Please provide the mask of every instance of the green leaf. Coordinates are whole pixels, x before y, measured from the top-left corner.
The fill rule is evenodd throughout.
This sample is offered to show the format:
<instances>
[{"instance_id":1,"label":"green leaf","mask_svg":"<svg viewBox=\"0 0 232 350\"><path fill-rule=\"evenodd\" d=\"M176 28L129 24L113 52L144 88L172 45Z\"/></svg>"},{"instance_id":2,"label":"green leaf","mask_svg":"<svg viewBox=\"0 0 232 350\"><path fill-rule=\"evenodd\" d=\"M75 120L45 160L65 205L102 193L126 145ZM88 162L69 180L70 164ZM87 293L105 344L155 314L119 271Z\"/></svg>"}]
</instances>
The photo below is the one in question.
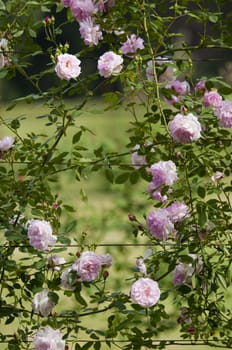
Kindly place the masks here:
<instances>
[{"instance_id":1,"label":"green leaf","mask_svg":"<svg viewBox=\"0 0 232 350\"><path fill-rule=\"evenodd\" d=\"M82 131L81 131L77 132L77 133L73 135L72 142L73 144L78 143L81 137L82 133Z\"/></svg>"},{"instance_id":2,"label":"green leaf","mask_svg":"<svg viewBox=\"0 0 232 350\"><path fill-rule=\"evenodd\" d=\"M48 295L49 299L52 300L56 305L58 303L59 299L59 295L57 293L53 292L49 292Z\"/></svg>"},{"instance_id":3,"label":"green leaf","mask_svg":"<svg viewBox=\"0 0 232 350\"><path fill-rule=\"evenodd\" d=\"M5 78L7 76L8 72L6 69L2 69L0 72L0 79Z\"/></svg>"},{"instance_id":4,"label":"green leaf","mask_svg":"<svg viewBox=\"0 0 232 350\"><path fill-rule=\"evenodd\" d=\"M105 176L107 180L111 183L114 183L114 175L112 170L110 169L106 169L105 172Z\"/></svg>"},{"instance_id":5,"label":"green leaf","mask_svg":"<svg viewBox=\"0 0 232 350\"><path fill-rule=\"evenodd\" d=\"M93 343L92 340L91 342L87 342L82 348L82 350L87 350L92 347Z\"/></svg>"},{"instance_id":6,"label":"green leaf","mask_svg":"<svg viewBox=\"0 0 232 350\"><path fill-rule=\"evenodd\" d=\"M63 235L59 235L58 238L58 242L61 242L59 243L67 245L71 244L71 242L70 238L67 237Z\"/></svg>"},{"instance_id":7,"label":"green leaf","mask_svg":"<svg viewBox=\"0 0 232 350\"><path fill-rule=\"evenodd\" d=\"M8 316L16 312L16 309L10 305L8 306L2 306L0 309L0 317L3 317Z\"/></svg>"},{"instance_id":8,"label":"green leaf","mask_svg":"<svg viewBox=\"0 0 232 350\"><path fill-rule=\"evenodd\" d=\"M4 2L1 0L0 1L0 10L5 10L6 9L5 6Z\"/></svg>"},{"instance_id":9,"label":"green leaf","mask_svg":"<svg viewBox=\"0 0 232 350\"><path fill-rule=\"evenodd\" d=\"M80 195L81 199L83 202L87 202L88 198L88 197L84 190L81 188L80 191Z\"/></svg>"},{"instance_id":10,"label":"green leaf","mask_svg":"<svg viewBox=\"0 0 232 350\"><path fill-rule=\"evenodd\" d=\"M19 30L17 31L12 35L16 38L22 36L22 35L24 32L24 30Z\"/></svg>"},{"instance_id":11,"label":"green leaf","mask_svg":"<svg viewBox=\"0 0 232 350\"><path fill-rule=\"evenodd\" d=\"M137 172L132 172L130 175L129 180L131 184L136 184L138 182L139 178L139 173Z\"/></svg>"},{"instance_id":12,"label":"green leaf","mask_svg":"<svg viewBox=\"0 0 232 350\"><path fill-rule=\"evenodd\" d=\"M213 23L217 23L218 19L218 16L216 14L212 14L208 17L210 22Z\"/></svg>"},{"instance_id":13,"label":"green leaf","mask_svg":"<svg viewBox=\"0 0 232 350\"><path fill-rule=\"evenodd\" d=\"M205 198L206 192L204 187L200 186L199 186L197 190L198 194L201 198Z\"/></svg>"},{"instance_id":14,"label":"green leaf","mask_svg":"<svg viewBox=\"0 0 232 350\"><path fill-rule=\"evenodd\" d=\"M77 301L78 302L82 305L86 307L88 305L84 298L81 296L79 291L76 291L75 294L75 298Z\"/></svg>"},{"instance_id":15,"label":"green leaf","mask_svg":"<svg viewBox=\"0 0 232 350\"><path fill-rule=\"evenodd\" d=\"M94 344L94 348L95 350L99 350L101 347L101 342L95 342Z\"/></svg>"},{"instance_id":16,"label":"green leaf","mask_svg":"<svg viewBox=\"0 0 232 350\"><path fill-rule=\"evenodd\" d=\"M77 220L75 219L69 222L69 223L65 225L64 229L64 233L69 233L74 231L76 227L77 223Z\"/></svg>"},{"instance_id":17,"label":"green leaf","mask_svg":"<svg viewBox=\"0 0 232 350\"><path fill-rule=\"evenodd\" d=\"M222 277L222 275L218 273L216 276L216 278L221 286L225 289L228 287L225 279L223 275Z\"/></svg>"},{"instance_id":18,"label":"green leaf","mask_svg":"<svg viewBox=\"0 0 232 350\"><path fill-rule=\"evenodd\" d=\"M35 263L33 264L35 265L33 265L36 270L41 270L41 268L42 268L46 265L47 261L45 260L41 260Z\"/></svg>"},{"instance_id":19,"label":"green leaf","mask_svg":"<svg viewBox=\"0 0 232 350\"><path fill-rule=\"evenodd\" d=\"M130 175L131 174L127 172L127 173L120 174L120 175L116 177L115 182L117 184L121 184L125 183L128 179Z\"/></svg>"},{"instance_id":20,"label":"green leaf","mask_svg":"<svg viewBox=\"0 0 232 350\"><path fill-rule=\"evenodd\" d=\"M72 206L64 204L63 207L66 211L71 212L76 212L76 211Z\"/></svg>"},{"instance_id":21,"label":"green leaf","mask_svg":"<svg viewBox=\"0 0 232 350\"><path fill-rule=\"evenodd\" d=\"M206 225L207 221L207 217L206 210L205 206L198 204L197 206L198 222L200 226L200 227L204 227Z\"/></svg>"}]
</instances>

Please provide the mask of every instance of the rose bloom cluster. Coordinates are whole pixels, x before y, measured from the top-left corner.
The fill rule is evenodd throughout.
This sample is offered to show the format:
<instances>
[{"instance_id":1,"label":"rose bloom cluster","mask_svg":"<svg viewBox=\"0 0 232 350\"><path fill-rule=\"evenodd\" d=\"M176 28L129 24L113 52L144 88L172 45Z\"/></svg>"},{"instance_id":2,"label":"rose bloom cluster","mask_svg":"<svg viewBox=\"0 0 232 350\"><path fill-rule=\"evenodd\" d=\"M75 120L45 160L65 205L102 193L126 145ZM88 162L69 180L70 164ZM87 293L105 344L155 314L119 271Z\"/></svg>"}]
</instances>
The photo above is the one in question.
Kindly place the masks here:
<instances>
[{"instance_id":1,"label":"rose bloom cluster","mask_svg":"<svg viewBox=\"0 0 232 350\"><path fill-rule=\"evenodd\" d=\"M99 41L103 39L103 35L99 24L96 23L96 15L100 13L108 11L110 7L114 6L114 0L101 0L97 1L91 0L62 0L64 6L69 7L72 13L76 20L79 24L79 28L81 37L86 45L91 46L98 45Z\"/></svg>"},{"instance_id":2,"label":"rose bloom cluster","mask_svg":"<svg viewBox=\"0 0 232 350\"><path fill-rule=\"evenodd\" d=\"M173 161L169 160L170 161L160 161L152 165L151 166L147 171L152 175L152 180L150 184L149 183L147 191L151 196L152 198L157 200L163 202L167 200L167 195L163 196L161 193L161 188L164 186L171 186L176 182L178 177L177 175L177 171L175 163Z\"/></svg>"},{"instance_id":3,"label":"rose bloom cluster","mask_svg":"<svg viewBox=\"0 0 232 350\"><path fill-rule=\"evenodd\" d=\"M175 226L173 226L189 216L189 208L184 202L180 202L176 201L169 206L165 208L158 208L160 209L150 211L146 219L146 223L150 234L158 239L163 241L167 240L170 234L175 232Z\"/></svg>"},{"instance_id":4,"label":"rose bloom cluster","mask_svg":"<svg viewBox=\"0 0 232 350\"><path fill-rule=\"evenodd\" d=\"M33 219L28 222L27 233L29 240L30 245L36 249L38 250L47 251L49 246L53 246L56 243L57 237L52 234L52 228L50 223L44 220L35 220Z\"/></svg>"},{"instance_id":5,"label":"rose bloom cluster","mask_svg":"<svg viewBox=\"0 0 232 350\"><path fill-rule=\"evenodd\" d=\"M91 251L82 252L79 258L69 267L65 269L61 275L61 283L63 287L67 289L74 290L76 285L70 285L69 280L69 273L73 271L76 273L76 279L75 283L82 282L91 282L95 280L98 276L102 268L109 268L112 264L112 258L110 254L97 254Z\"/></svg>"},{"instance_id":6,"label":"rose bloom cluster","mask_svg":"<svg viewBox=\"0 0 232 350\"><path fill-rule=\"evenodd\" d=\"M101 0L97 1L91 0L62 0L64 6L69 8L79 25L80 35L86 45L90 47L95 46L103 39L103 34L99 24L96 23L96 19L98 15L109 10L109 8L115 5L115 1L111 0ZM112 51L108 51L101 55L98 60L97 66L100 76L107 78L116 75L121 72L122 68L123 60L122 56ZM58 76L62 79L69 80L72 78L77 78L80 74L80 61L74 55L67 54L60 54L57 58L55 70ZM127 36L126 41L122 43L121 49L121 53L133 58L137 51L144 48L144 40L133 33L133 34Z\"/></svg>"},{"instance_id":7,"label":"rose bloom cluster","mask_svg":"<svg viewBox=\"0 0 232 350\"><path fill-rule=\"evenodd\" d=\"M217 117L219 126L225 128L232 128L232 101L230 100L223 100L222 96L218 93L217 89L211 89L209 92L206 88L206 82L207 81L203 80L197 83L195 87L195 92L200 92L203 96L202 95L203 106L207 108L210 107L214 108L213 109L214 115Z\"/></svg>"}]
</instances>

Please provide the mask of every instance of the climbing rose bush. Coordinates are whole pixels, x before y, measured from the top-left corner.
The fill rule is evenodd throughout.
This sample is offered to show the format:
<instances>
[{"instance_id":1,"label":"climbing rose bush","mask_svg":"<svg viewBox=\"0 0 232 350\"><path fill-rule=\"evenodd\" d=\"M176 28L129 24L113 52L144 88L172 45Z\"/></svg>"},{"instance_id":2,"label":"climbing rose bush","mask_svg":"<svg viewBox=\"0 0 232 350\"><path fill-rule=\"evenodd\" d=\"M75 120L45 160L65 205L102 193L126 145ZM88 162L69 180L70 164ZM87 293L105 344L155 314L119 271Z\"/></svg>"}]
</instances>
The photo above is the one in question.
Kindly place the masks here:
<instances>
[{"instance_id":1,"label":"climbing rose bush","mask_svg":"<svg viewBox=\"0 0 232 350\"><path fill-rule=\"evenodd\" d=\"M0 191L1 278L0 301L0 342L10 350L33 349L39 350L70 349L81 350L111 347L136 350L155 347L160 349L173 345L200 345L232 348L230 295L231 277L231 104L232 88L227 75L221 78L215 70L201 76L202 66L200 60L202 50L213 60L215 48L229 58L231 35L231 12L227 3L221 0L212 0L209 4L201 0L193 5L191 1L171 2L160 0L158 5L148 1L99 0L25 1L9 0L0 2L0 75L3 97L9 92L1 106L0 125ZM98 179L107 203L101 215L102 197L97 197L92 185L93 178ZM104 112L115 128L101 125L98 118ZM186 35L185 27L199 29L198 36ZM176 332L178 339L166 340L166 331ZM93 196L97 198L97 213L94 210L96 201L88 198L89 185ZM123 120L119 138L114 134L119 126L120 116ZM20 81L19 97L13 98L17 91L15 83ZM103 130L98 136L98 127Z\"/></svg>"}]
</instances>

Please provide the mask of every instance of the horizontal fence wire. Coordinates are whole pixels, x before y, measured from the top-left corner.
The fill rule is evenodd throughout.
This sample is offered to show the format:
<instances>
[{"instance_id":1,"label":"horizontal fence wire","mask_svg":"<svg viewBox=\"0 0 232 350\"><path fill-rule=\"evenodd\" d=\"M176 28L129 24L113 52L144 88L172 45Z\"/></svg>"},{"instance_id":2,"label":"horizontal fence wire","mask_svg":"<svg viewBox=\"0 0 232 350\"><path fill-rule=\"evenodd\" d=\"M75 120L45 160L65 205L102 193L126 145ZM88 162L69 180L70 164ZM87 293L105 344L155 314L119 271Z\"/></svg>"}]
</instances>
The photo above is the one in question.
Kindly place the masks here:
<instances>
[{"instance_id":1,"label":"horizontal fence wire","mask_svg":"<svg viewBox=\"0 0 232 350\"><path fill-rule=\"evenodd\" d=\"M169 55L165 55L160 57L155 57L154 60L156 62L164 62L164 58L168 60L164 63L167 63L167 61L177 61L175 62L181 61L185 61L190 62L188 61L196 62L225 61L232 61L232 57L201 57L187 58L173 57ZM192 52L204 50L206 51L217 50L224 52L225 51L231 51L232 47L192 47L188 48L179 48L173 49L173 52L187 52L192 51ZM25 52L13 50L0 50L0 54L12 55L15 54L31 55L31 52ZM98 57L89 56L85 56L84 59L95 60L99 59L98 58ZM49 56L50 58L50 53L45 52L41 52L38 56Z\"/></svg>"},{"instance_id":2,"label":"horizontal fence wire","mask_svg":"<svg viewBox=\"0 0 232 350\"><path fill-rule=\"evenodd\" d=\"M161 343L165 343L165 346L185 345L186 346L210 346L210 347L214 346L219 348L230 349L232 348L232 345L223 344L224 341L221 339L215 339L203 341L204 340L197 340L175 339L151 339L153 345ZM69 340L64 340L68 343L91 343L89 342L96 343L102 343L121 344L130 343L130 340L116 339L105 339L107 340L101 339L95 339L89 338L91 339L78 339L77 341ZM0 343L4 344L9 342L9 338L8 340L0 340ZM32 343L32 340L24 340L23 343ZM5 335L5 337L13 338L12 335ZM222 344L217 344L220 343Z\"/></svg>"}]
</instances>

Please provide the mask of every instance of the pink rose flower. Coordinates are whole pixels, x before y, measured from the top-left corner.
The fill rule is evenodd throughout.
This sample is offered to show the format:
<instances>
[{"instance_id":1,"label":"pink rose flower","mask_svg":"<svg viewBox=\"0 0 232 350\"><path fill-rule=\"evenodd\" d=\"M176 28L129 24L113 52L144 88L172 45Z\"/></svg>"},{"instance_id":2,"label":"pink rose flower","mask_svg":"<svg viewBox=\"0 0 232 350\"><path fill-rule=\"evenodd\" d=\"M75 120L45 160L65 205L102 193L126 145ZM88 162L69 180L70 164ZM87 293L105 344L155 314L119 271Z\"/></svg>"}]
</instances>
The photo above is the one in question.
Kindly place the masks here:
<instances>
[{"instance_id":1,"label":"pink rose flower","mask_svg":"<svg viewBox=\"0 0 232 350\"><path fill-rule=\"evenodd\" d=\"M79 23L80 22L91 16L95 15L98 11L98 9L94 1L90 0L70 0L70 7L73 15L76 19Z\"/></svg>"},{"instance_id":2,"label":"pink rose flower","mask_svg":"<svg viewBox=\"0 0 232 350\"><path fill-rule=\"evenodd\" d=\"M201 80L198 82L197 83L194 88L194 89L196 92L200 91L204 91L206 89L205 85L206 81L205 80Z\"/></svg>"},{"instance_id":3,"label":"pink rose flower","mask_svg":"<svg viewBox=\"0 0 232 350\"><path fill-rule=\"evenodd\" d=\"M102 12L107 12L111 6L112 7L115 6L115 0L98 0L95 5L101 13Z\"/></svg>"},{"instance_id":4,"label":"pink rose flower","mask_svg":"<svg viewBox=\"0 0 232 350\"><path fill-rule=\"evenodd\" d=\"M202 271L203 264L202 260L195 254L189 254L189 255L194 261L193 265L191 262L190 264L179 262L176 266L173 273L173 282L174 286L182 284L186 284L191 286L192 277L194 273L198 274Z\"/></svg>"},{"instance_id":5,"label":"pink rose flower","mask_svg":"<svg viewBox=\"0 0 232 350\"><path fill-rule=\"evenodd\" d=\"M206 107L211 106L216 108L220 106L222 101L222 96L215 90L210 90L212 91L207 91L204 93L203 100L203 105Z\"/></svg>"},{"instance_id":6,"label":"pink rose flower","mask_svg":"<svg viewBox=\"0 0 232 350\"><path fill-rule=\"evenodd\" d=\"M131 161L134 168L138 169L142 167L142 166L147 164L146 156L144 155L139 154L139 151L141 147L139 144L136 144L133 148L132 150ZM155 151L153 147L151 149L152 143L148 141L144 144L144 147L148 148L149 152L153 152L152 153Z\"/></svg>"},{"instance_id":7,"label":"pink rose flower","mask_svg":"<svg viewBox=\"0 0 232 350\"><path fill-rule=\"evenodd\" d=\"M45 317L46 317L50 314L52 310L55 305L55 303L50 299L48 295L49 291L45 289L42 292L36 293L33 299L32 305L32 309L36 312L40 314Z\"/></svg>"},{"instance_id":8,"label":"pink rose flower","mask_svg":"<svg viewBox=\"0 0 232 350\"><path fill-rule=\"evenodd\" d=\"M69 7L71 2L71 0L61 0L64 6L65 7Z\"/></svg>"},{"instance_id":9,"label":"pink rose flower","mask_svg":"<svg viewBox=\"0 0 232 350\"><path fill-rule=\"evenodd\" d=\"M177 114L174 118L169 124L169 128L172 138L176 141L180 143L189 143L198 140L201 136L201 129L202 131L201 125L196 117L191 113L187 115Z\"/></svg>"},{"instance_id":10,"label":"pink rose flower","mask_svg":"<svg viewBox=\"0 0 232 350\"><path fill-rule=\"evenodd\" d=\"M130 295L132 300L136 303L145 308L153 306L159 301L160 295L160 290L157 282L149 278L141 278L136 281L133 284L131 288Z\"/></svg>"},{"instance_id":11,"label":"pink rose flower","mask_svg":"<svg viewBox=\"0 0 232 350\"><path fill-rule=\"evenodd\" d=\"M180 95L186 95L190 93L190 86L188 82L186 81L182 81L182 82L178 80L173 81L171 84L170 84L166 86L166 88L170 88L174 89L177 94Z\"/></svg>"},{"instance_id":12,"label":"pink rose flower","mask_svg":"<svg viewBox=\"0 0 232 350\"><path fill-rule=\"evenodd\" d=\"M80 63L81 63L79 59L75 56L67 53L63 54L60 54L57 58L57 62L55 68L56 73L59 78L63 80L68 80L77 78L80 74L81 72Z\"/></svg>"},{"instance_id":13,"label":"pink rose flower","mask_svg":"<svg viewBox=\"0 0 232 350\"><path fill-rule=\"evenodd\" d=\"M156 163L155 163L150 167L148 171L152 174L152 181L155 187L159 187L161 185L165 185L170 186L174 184L177 180L177 172L175 163L173 161L169 160L170 161L160 161Z\"/></svg>"},{"instance_id":14,"label":"pink rose flower","mask_svg":"<svg viewBox=\"0 0 232 350\"><path fill-rule=\"evenodd\" d=\"M223 175L225 174L219 171L214 172L216 173L211 177L212 182L216 183L217 182L221 179L224 178L225 175Z\"/></svg>"},{"instance_id":15,"label":"pink rose flower","mask_svg":"<svg viewBox=\"0 0 232 350\"><path fill-rule=\"evenodd\" d=\"M48 222L44 220L31 220L30 219L28 228L27 233L29 240L30 245L36 249L45 251L47 250L49 245L54 245L57 239L57 237L52 234L52 228L49 222Z\"/></svg>"},{"instance_id":16,"label":"pink rose flower","mask_svg":"<svg viewBox=\"0 0 232 350\"><path fill-rule=\"evenodd\" d=\"M48 326L47 326L43 329L41 329L37 331L36 335L33 340L33 345L34 343L35 350L65 350L65 342L66 341L62 340L62 336L59 330L55 330Z\"/></svg>"},{"instance_id":17,"label":"pink rose flower","mask_svg":"<svg viewBox=\"0 0 232 350\"><path fill-rule=\"evenodd\" d=\"M165 89L173 89L176 93L176 95L172 95L170 100L165 98L165 101L169 104L173 105L175 103L179 102L184 98L182 97L190 93L190 86L188 82L187 81L183 81L175 80L170 84L166 85Z\"/></svg>"},{"instance_id":18,"label":"pink rose flower","mask_svg":"<svg viewBox=\"0 0 232 350\"><path fill-rule=\"evenodd\" d=\"M76 271L76 272L78 276L78 281L81 282L90 282L96 279L99 273L102 266L102 260L98 255L93 252L89 251L85 251L81 255L72 266L72 270Z\"/></svg>"},{"instance_id":19,"label":"pink rose flower","mask_svg":"<svg viewBox=\"0 0 232 350\"><path fill-rule=\"evenodd\" d=\"M140 145L138 144L134 146L132 150L131 160L132 164L134 167L134 168L138 169L142 167L144 165L146 165L147 161L146 162L146 157L145 155L141 155L136 151L139 151L140 147Z\"/></svg>"},{"instance_id":20,"label":"pink rose flower","mask_svg":"<svg viewBox=\"0 0 232 350\"><path fill-rule=\"evenodd\" d=\"M144 47L143 43L144 41L142 38L138 37L134 34L131 34L130 37L127 37L127 40L122 44L121 49L122 54L127 55L128 53L131 54L131 53L134 54L136 53L138 49L143 49Z\"/></svg>"},{"instance_id":21,"label":"pink rose flower","mask_svg":"<svg viewBox=\"0 0 232 350\"><path fill-rule=\"evenodd\" d=\"M0 151L4 151L3 152L7 151L14 146L13 145L13 144L15 140L13 137L9 136L4 136L0 141Z\"/></svg>"},{"instance_id":22,"label":"pink rose flower","mask_svg":"<svg viewBox=\"0 0 232 350\"><path fill-rule=\"evenodd\" d=\"M191 281L193 273L194 273L194 269L192 265L193 264L187 264L180 262L182 263L177 264L174 270L173 277L173 282L174 286L180 285L183 284L191 285Z\"/></svg>"},{"instance_id":23,"label":"pink rose flower","mask_svg":"<svg viewBox=\"0 0 232 350\"><path fill-rule=\"evenodd\" d=\"M214 108L214 113L216 117L217 117L219 122L219 126L225 128L232 128L232 101L228 100L223 100L225 101L222 101L220 106L216 108Z\"/></svg>"},{"instance_id":24,"label":"pink rose flower","mask_svg":"<svg viewBox=\"0 0 232 350\"><path fill-rule=\"evenodd\" d=\"M100 57L98 61L98 66L99 74L104 77L107 78L113 75L116 75L121 72L122 68L123 58L119 55L118 55L111 51L109 51L100 56Z\"/></svg>"},{"instance_id":25,"label":"pink rose flower","mask_svg":"<svg viewBox=\"0 0 232 350\"><path fill-rule=\"evenodd\" d=\"M108 253L104 254L99 254L98 257L100 258L101 264L102 267L109 268L112 264L112 256Z\"/></svg>"},{"instance_id":26,"label":"pink rose flower","mask_svg":"<svg viewBox=\"0 0 232 350\"><path fill-rule=\"evenodd\" d=\"M99 25L94 24L93 19L89 17L79 22L80 27L79 28L81 37L84 41L84 42L87 46L91 47L95 45L98 45L99 41L103 39L102 33Z\"/></svg>"},{"instance_id":27,"label":"pink rose flower","mask_svg":"<svg viewBox=\"0 0 232 350\"><path fill-rule=\"evenodd\" d=\"M168 215L168 216L172 223L177 223L181 221L185 218L189 216L189 209L187 205L183 202L180 202L176 201L166 208Z\"/></svg>"},{"instance_id":28,"label":"pink rose flower","mask_svg":"<svg viewBox=\"0 0 232 350\"><path fill-rule=\"evenodd\" d=\"M156 187L152 181L148 186L147 191L147 192L151 197L152 198L155 200L159 201L163 203L164 202L168 199L167 195L162 195L160 190L157 189L157 185Z\"/></svg>"},{"instance_id":29,"label":"pink rose flower","mask_svg":"<svg viewBox=\"0 0 232 350\"><path fill-rule=\"evenodd\" d=\"M150 233L158 239L164 241L168 239L168 235L173 231L174 231L174 225L169 218L167 210L163 208L161 208L154 211L150 211L150 212L147 217L146 222L148 228Z\"/></svg>"}]
</instances>

